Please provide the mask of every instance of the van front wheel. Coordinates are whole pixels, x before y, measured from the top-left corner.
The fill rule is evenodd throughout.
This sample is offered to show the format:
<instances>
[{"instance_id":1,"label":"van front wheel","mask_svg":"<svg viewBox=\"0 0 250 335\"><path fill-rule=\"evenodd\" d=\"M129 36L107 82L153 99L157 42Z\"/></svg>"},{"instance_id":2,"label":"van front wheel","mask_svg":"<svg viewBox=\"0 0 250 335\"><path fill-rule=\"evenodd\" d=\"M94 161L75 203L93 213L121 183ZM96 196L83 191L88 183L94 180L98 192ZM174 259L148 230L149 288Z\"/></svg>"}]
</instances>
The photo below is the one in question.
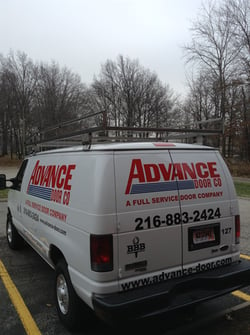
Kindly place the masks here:
<instances>
[{"instance_id":1,"label":"van front wheel","mask_svg":"<svg viewBox=\"0 0 250 335\"><path fill-rule=\"evenodd\" d=\"M55 290L56 306L59 317L63 324L70 330L76 330L79 328L80 300L77 295L72 285L68 271L68 267L66 262L63 260L61 260L57 263L55 273L56 271L55 280Z\"/></svg>"},{"instance_id":2,"label":"van front wheel","mask_svg":"<svg viewBox=\"0 0 250 335\"><path fill-rule=\"evenodd\" d=\"M7 217L6 228L6 235L8 244L11 249L16 250L21 249L24 243L23 239L19 234L17 230L13 224L11 215L9 213Z\"/></svg>"}]
</instances>

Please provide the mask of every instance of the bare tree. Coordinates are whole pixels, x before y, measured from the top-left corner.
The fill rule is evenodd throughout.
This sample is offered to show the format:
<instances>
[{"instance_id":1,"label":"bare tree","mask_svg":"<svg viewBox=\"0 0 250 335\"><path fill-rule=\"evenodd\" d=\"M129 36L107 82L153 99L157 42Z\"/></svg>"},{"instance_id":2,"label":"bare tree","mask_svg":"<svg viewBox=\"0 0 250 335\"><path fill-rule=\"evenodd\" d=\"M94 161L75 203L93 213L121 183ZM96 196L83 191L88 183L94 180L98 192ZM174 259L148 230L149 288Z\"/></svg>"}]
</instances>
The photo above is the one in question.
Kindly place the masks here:
<instances>
[{"instance_id":1,"label":"bare tree","mask_svg":"<svg viewBox=\"0 0 250 335\"><path fill-rule=\"evenodd\" d=\"M241 51L241 47L237 46L233 43L234 39L234 34L231 27L229 14L221 9L220 5L216 5L215 2L209 1L206 6L204 5L199 16L193 24L191 29L192 35L192 42L188 45L184 47L186 54L187 61L197 63L201 71L202 70L209 71L214 79L214 82L217 87L217 93L219 97L219 109L220 117L225 120L227 111L226 96L227 84L232 78L234 69L234 65ZM225 156L226 146L225 138L223 135L222 146L222 152Z\"/></svg>"},{"instance_id":2,"label":"bare tree","mask_svg":"<svg viewBox=\"0 0 250 335\"><path fill-rule=\"evenodd\" d=\"M241 129L241 139L240 143L242 148L241 157L250 160L250 4L249 0L229 0L224 2L223 8L225 13L230 19L233 35L233 42L236 48L240 50L237 67L231 90L237 91L238 93L239 100L237 104L236 115L240 114L242 118Z\"/></svg>"},{"instance_id":3,"label":"bare tree","mask_svg":"<svg viewBox=\"0 0 250 335\"><path fill-rule=\"evenodd\" d=\"M208 120L216 117L216 113L214 107L213 101L211 99L213 87L211 87L211 82L210 77L208 73L200 73L200 75L195 78L190 78L188 81L188 85L190 94L187 99L187 102L189 106L189 110L192 116L193 122L199 122L204 120ZM201 129L201 123L200 126Z\"/></svg>"},{"instance_id":4,"label":"bare tree","mask_svg":"<svg viewBox=\"0 0 250 335\"><path fill-rule=\"evenodd\" d=\"M11 127L13 130L16 142L16 148L19 156L23 156L25 152L25 144L27 136L32 126L33 99L34 99L38 76L37 68L25 53L17 52L15 55L12 51L7 58L1 57L2 79L8 90L7 96L12 100L8 104L8 118L11 123Z\"/></svg>"},{"instance_id":5,"label":"bare tree","mask_svg":"<svg viewBox=\"0 0 250 335\"><path fill-rule=\"evenodd\" d=\"M131 60L120 55L116 62L109 60L102 66L99 79L95 78L93 85L93 91L95 95L98 108L106 111L108 115L109 123L118 126L132 126L130 127L142 126L146 127L151 126L166 126L169 121L169 116L175 103L175 99L173 93L168 86L163 86L155 74L143 68L137 60Z\"/></svg>"},{"instance_id":6,"label":"bare tree","mask_svg":"<svg viewBox=\"0 0 250 335\"><path fill-rule=\"evenodd\" d=\"M77 116L80 112L82 101L82 95L85 89L84 85L82 84L79 76L74 74L66 68L61 69L54 61L51 65L41 64L39 68L39 83L36 97L39 119L39 127L43 128L49 125L62 122Z\"/></svg>"},{"instance_id":7,"label":"bare tree","mask_svg":"<svg viewBox=\"0 0 250 335\"><path fill-rule=\"evenodd\" d=\"M73 118L81 116L85 113L88 106L88 97L86 87L82 83L79 76L74 74L66 68L61 69L54 61L51 65L42 64L39 66L35 64L25 54L18 51L15 55L12 51L7 57L0 56L0 129L2 140L2 154L6 154L9 148L14 148L20 158L25 154L25 148L27 139L34 138L34 134L45 128ZM14 139L14 144L11 140Z\"/></svg>"},{"instance_id":8,"label":"bare tree","mask_svg":"<svg viewBox=\"0 0 250 335\"><path fill-rule=\"evenodd\" d=\"M80 77L66 68L61 69L57 63L53 62L50 64L41 63L39 67L39 79L35 97L36 119L36 125L33 129L33 134L32 139L37 139L37 134L42 137L53 137L57 135L61 135L64 131L70 131L72 126L70 126L66 129L61 127L60 125L65 122L76 118L83 115L86 111L88 100L87 93L86 95L87 90L84 84L82 84ZM56 135L54 131L49 131L49 129L54 127L58 125Z\"/></svg>"},{"instance_id":9,"label":"bare tree","mask_svg":"<svg viewBox=\"0 0 250 335\"><path fill-rule=\"evenodd\" d=\"M240 50L240 58L242 62L242 66L243 74L248 76L250 79L250 4L249 0L224 0L223 8L225 16L226 15L229 17L234 39L234 44L236 48Z\"/></svg>"}]
</instances>

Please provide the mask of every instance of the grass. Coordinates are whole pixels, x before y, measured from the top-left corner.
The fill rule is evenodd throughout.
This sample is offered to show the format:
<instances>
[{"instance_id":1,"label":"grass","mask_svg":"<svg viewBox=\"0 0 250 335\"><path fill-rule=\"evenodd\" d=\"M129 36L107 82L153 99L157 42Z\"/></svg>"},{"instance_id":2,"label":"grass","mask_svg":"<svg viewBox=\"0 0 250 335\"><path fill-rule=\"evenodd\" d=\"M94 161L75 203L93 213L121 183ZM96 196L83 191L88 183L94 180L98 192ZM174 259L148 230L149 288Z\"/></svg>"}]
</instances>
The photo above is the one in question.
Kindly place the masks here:
<instances>
[{"instance_id":1,"label":"grass","mask_svg":"<svg viewBox=\"0 0 250 335\"><path fill-rule=\"evenodd\" d=\"M239 182L235 181L234 183L236 190L237 195L241 197L250 197L250 183Z\"/></svg>"},{"instance_id":2,"label":"grass","mask_svg":"<svg viewBox=\"0 0 250 335\"><path fill-rule=\"evenodd\" d=\"M8 194L8 189L4 189L6 190L0 190L0 199L4 199L7 198Z\"/></svg>"}]
</instances>

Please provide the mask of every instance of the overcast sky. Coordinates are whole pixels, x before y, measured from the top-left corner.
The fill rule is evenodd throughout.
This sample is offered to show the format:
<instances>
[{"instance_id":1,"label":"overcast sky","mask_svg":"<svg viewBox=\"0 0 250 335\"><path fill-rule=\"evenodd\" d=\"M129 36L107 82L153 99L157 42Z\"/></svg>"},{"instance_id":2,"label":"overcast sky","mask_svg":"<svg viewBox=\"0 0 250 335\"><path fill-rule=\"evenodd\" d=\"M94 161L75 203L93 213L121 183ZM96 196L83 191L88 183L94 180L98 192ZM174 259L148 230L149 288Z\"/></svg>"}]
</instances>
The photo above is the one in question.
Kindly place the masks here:
<instances>
[{"instance_id":1,"label":"overcast sky","mask_svg":"<svg viewBox=\"0 0 250 335\"><path fill-rule=\"evenodd\" d=\"M91 83L94 75L98 76L102 65L108 59L116 60L119 54L132 59L138 59L141 65L156 73L162 82L169 85L176 93L183 93L185 89L185 69L183 56L182 45L190 41L191 35L190 31L191 21L195 19L203 0L0 0L0 53L7 57L10 50L24 52L34 61L50 62L54 59L61 67L65 66L81 76L83 82L87 84Z\"/></svg>"}]
</instances>

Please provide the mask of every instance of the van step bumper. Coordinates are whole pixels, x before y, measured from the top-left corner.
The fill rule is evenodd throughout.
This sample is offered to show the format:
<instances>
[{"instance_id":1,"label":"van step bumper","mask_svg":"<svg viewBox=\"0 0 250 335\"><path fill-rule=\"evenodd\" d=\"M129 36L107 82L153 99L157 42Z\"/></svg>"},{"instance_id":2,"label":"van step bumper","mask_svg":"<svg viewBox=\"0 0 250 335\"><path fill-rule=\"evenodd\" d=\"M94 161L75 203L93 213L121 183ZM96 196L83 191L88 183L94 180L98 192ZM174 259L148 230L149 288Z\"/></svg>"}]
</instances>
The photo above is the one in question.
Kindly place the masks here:
<instances>
[{"instance_id":1,"label":"van step bumper","mask_svg":"<svg viewBox=\"0 0 250 335\"><path fill-rule=\"evenodd\" d=\"M208 300L215 298L233 291L245 286L250 285L250 261L246 260L242 260L234 264L228 265L224 267L185 277L168 281L158 284L127 291L106 295L93 295L93 302L94 310L99 317L109 323L116 323L123 320L134 320L142 318L149 317L177 310Z\"/></svg>"}]
</instances>

